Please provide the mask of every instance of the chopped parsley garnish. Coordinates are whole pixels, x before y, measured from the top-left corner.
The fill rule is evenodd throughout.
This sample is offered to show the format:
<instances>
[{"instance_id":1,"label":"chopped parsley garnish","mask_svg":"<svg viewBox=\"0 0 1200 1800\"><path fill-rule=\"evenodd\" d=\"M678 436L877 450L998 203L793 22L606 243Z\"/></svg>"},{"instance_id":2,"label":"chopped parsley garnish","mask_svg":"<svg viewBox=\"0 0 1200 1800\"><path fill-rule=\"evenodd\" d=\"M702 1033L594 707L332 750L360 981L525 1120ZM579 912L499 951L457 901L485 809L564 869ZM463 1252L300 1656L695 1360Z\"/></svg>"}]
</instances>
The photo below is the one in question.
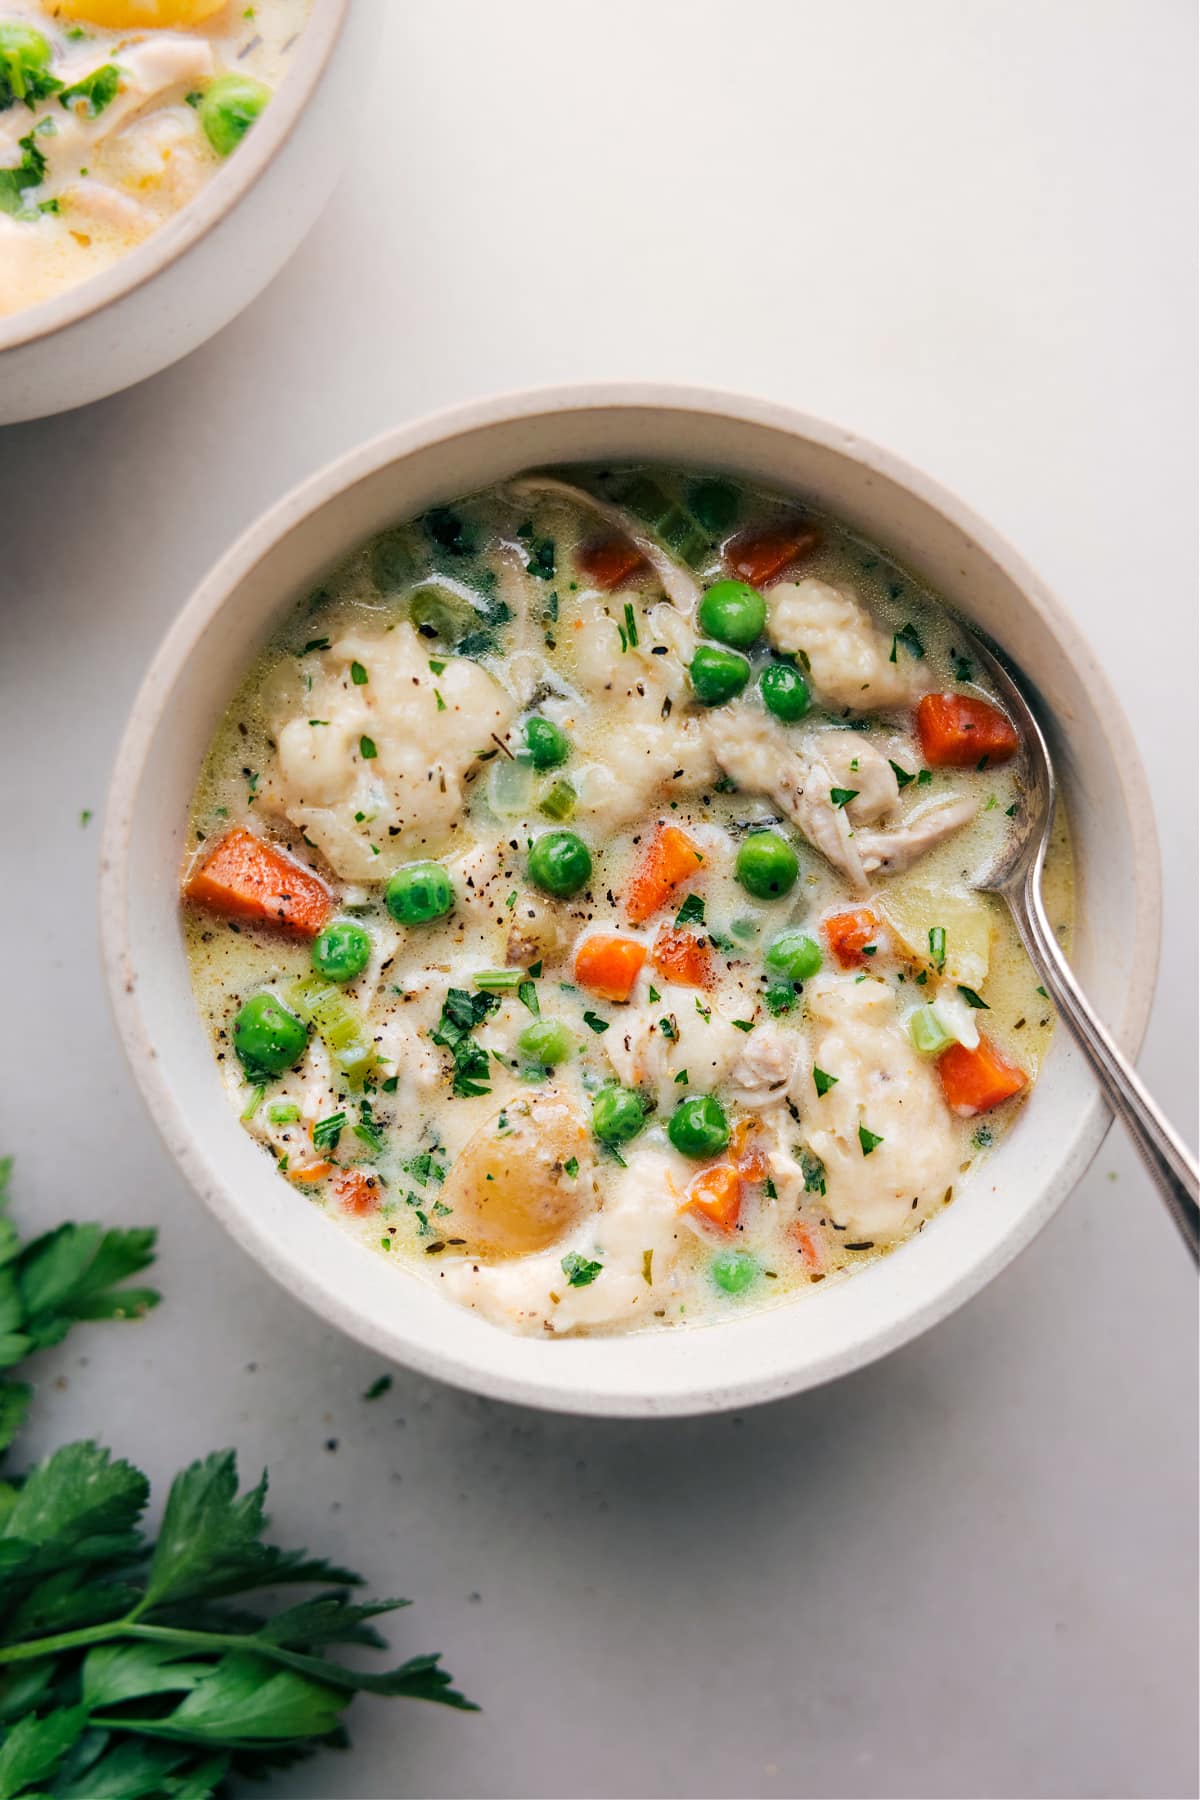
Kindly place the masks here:
<instances>
[{"instance_id":1,"label":"chopped parsley garnish","mask_svg":"<svg viewBox=\"0 0 1200 1800\"><path fill-rule=\"evenodd\" d=\"M563 1164L564 1172L572 1181L577 1178L579 1171L579 1163L576 1157L572 1156Z\"/></svg>"},{"instance_id":2,"label":"chopped parsley garnish","mask_svg":"<svg viewBox=\"0 0 1200 1800\"><path fill-rule=\"evenodd\" d=\"M359 742L360 755L365 760L371 760L376 758L378 754L376 745L373 739L366 735L361 735Z\"/></svg>"},{"instance_id":3,"label":"chopped parsley garnish","mask_svg":"<svg viewBox=\"0 0 1200 1800\"><path fill-rule=\"evenodd\" d=\"M897 663L897 650L899 645L903 644L906 650L915 658L919 660L924 658L925 650L913 623L908 622L894 635L889 661L893 663Z\"/></svg>"},{"instance_id":4,"label":"chopped parsley garnish","mask_svg":"<svg viewBox=\"0 0 1200 1800\"><path fill-rule=\"evenodd\" d=\"M540 1006L534 981L530 979L524 979L517 987L517 999L535 1016L540 1016Z\"/></svg>"},{"instance_id":5,"label":"chopped parsley garnish","mask_svg":"<svg viewBox=\"0 0 1200 1800\"><path fill-rule=\"evenodd\" d=\"M42 127L35 127L32 131L17 141L22 153L21 161L12 167L0 168L0 211L15 217L28 219L36 216L38 209L26 204L26 191L42 183L47 165L45 157L35 141Z\"/></svg>"},{"instance_id":6,"label":"chopped parsley garnish","mask_svg":"<svg viewBox=\"0 0 1200 1800\"><path fill-rule=\"evenodd\" d=\"M970 660L953 651L951 657L954 669L955 681L966 683L972 681L973 666Z\"/></svg>"},{"instance_id":7,"label":"chopped parsley garnish","mask_svg":"<svg viewBox=\"0 0 1200 1800\"><path fill-rule=\"evenodd\" d=\"M701 1018L707 1023L711 1020L711 1009L705 1007L697 996L695 1003L696 1011Z\"/></svg>"},{"instance_id":8,"label":"chopped parsley garnish","mask_svg":"<svg viewBox=\"0 0 1200 1800\"><path fill-rule=\"evenodd\" d=\"M975 990L962 984L957 984L957 990L969 1006L974 1009L990 1010L988 1005Z\"/></svg>"},{"instance_id":9,"label":"chopped parsley garnish","mask_svg":"<svg viewBox=\"0 0 1200 1800\"><path fill-rule=\"evenodd\" d=\"M633 607L631 603L625 602L623 611L624 615L626 636L629 646L636 648L639 643L638 631Z\"/></svg>"},{"instance_id":10,"label":"chopped parsley garnish","mask_svg":"<svg viewBox=\"0 0 1200 1800\"><path fill-rule=\"evenodd\" d=\"M835 808L842 808L859 795L859 790L851 790L834 786L830 791L830 800Z\"/></svg>"},{"instance_id":11,"label":"chopped parsley garnish","mask_svg":"<svg viewBox=\"0 0 1200 1800\"><path fill-rule=\"evenodd\" d=\"M1014 801L1005 811L1006 816L1011 818L1016 815L1018 808L1018 804Z\"/></svg>"},{"instance_id":12,"label":"chopped parsley garnish","mask_svg":"<svg viewBox=\"0 0 1200 1800\"><path fill-rule=\"evenodd\" d=\"M893 760L889 758L889 764L896 778L898 789L902 790L917 778L914 775L903 768Z\"/></svg>"},{"instance_id":13,"label":"chopped parsley garnish","mask_svg":"<svg viewBox=\"0 0 1200 1800\"><path fill-rule=\"evenodd\" d=\"M116 64L106 63L59 93L60 105L81 117L93 119L103 112L116 96L119 90L122 72Z\"/></svg>"},{"instance_id":14,"label":"chopped parsley garnish","mask_svg":"<svg viewBox=\"0 0 1200 1800\"><path fill-rule=\"evenodd\" d=\"M384 1139L373 1117L370 1102L364 1099L360 1105L360 1121L354 1128L354 1134L377 1155L384 1150Z\"/></svg>"},{"instance_id":15,"label":"chopped parsley garnish","mask_svg":"<svg viewBox=\"0 0 1200 1800\"><path fill-rule=\"evenodd\" d=\"M939 926L930 928L928 932L928 938L930 961L939 974L944 970L947 952L946 935L945 928Z\"/></svg>"},{"instance_id":16,"label":"chopped parsley garnish","mask_svg":"<svg viewBox=\"0 0 1200 1800\"><path fill-rule=\"evenodd\" d=\"M764 1002L769 1012L775 1017L792 1010L795 1003L795 989L791 983L778 982L768 986L764 995Z\"/></svg>"},{"instance_id":17,"label":"chopped parsley garnish","mask_svg":"<svg viewBox=\"0 0 1200 1800\"><path fill-rule=\"evenodd\" d=\"M733 1027L744 1033L748 1033L754 1029L756 1022L752 1019L747 1020L734 1020L730 1021Z\"/></svg>"},{"instance_id":18,"label":"chopped parsley garnish","mask_svg":"<svg viewBox=\"0 0 1200 1800\"><path fill-rule=\"evenodd\" d=\"M689 894L684 900L677 913L675 923L677 927L683 925L691 923L705 924L705 903L703 898L696 894Z\"/></svg>"},{"instance_id":19,"label":"chopped parsley garnish","mask_svg":"<svg viewBox=\"0 0 1200 1800\"><path fill-rule=\"evenodd\" d=\"M918 785L930 785L933 779L931 770L924 768L918 772L917 781Z\"/></svg>"},{"instance_id":20,"label":"chopped parsley garnish","mask_svg":"<svg viewBox=\"0 0 1200 1800\"><path fill-rule=\"evenodd\" d=\"M1042 985L1039 984L1035 990L1040 996L1048 1000L1050 997Z\"/></svg>"},{"instance_id":21,"label":"chopped parsley garnish","mask_svg":"<svg viewBox=\"0 0 1200 1800\"><path fill-rule=\"evenodd\" d=\"M659 1028L663 1036L669 1041L677 1041L679 1036L678 1026L674 1016L665 1016L659 1019Z\"/></svg>"},{"instance_id":22,"label":"chopped parsley garnish","mask_svg":"<svg viewBox=\"0 0 1200 1800\"><path fill-rule=\"evenodd\" d=\"M591 1285L602 1271L603 1266L601 1262L588 1260L577 1252L570 1252L562 1259L561 1266L571 1288L582 1288Z\"/></svg>"},{"instance_id":23,"label":"chopped parsley garnish","mask_svg":"<svg viewBox=\"0 0 1200 1800\"><path fill-rule=\"evenodd\" d=\"M651 1004L658 1003L661 999L661 993L651 984L648 990L648 998Z\"/></svg>"},{"instance_id":24,"label":"chopped parsley garnish","mask_svg":"<svg viewBox=\"0 0 1200 1800\"><path fill-rule=\"evenodd\" d=\"M367 669L355 659L350 666L350 672L352 683L357 686L367 685L368 679Z\"/></svg>"},{"instance_id":25,"label":"chopped parsley garnish","mask_svg":"<svg viewBox=\"0 0 1200 1800\"><path fill-rule=\"evenodd\" d=\"M449 1051L453 1061L452 1092L461 1097L474 1097L492 1092L487 1083L490 1069L487 1053L471 1040L470 1033L501 1005L497 995L482 993L472 994L456 987L447 991L437 1029L430 1033L431 1040Z\"/></svg>"},{"instance_id":26,"label":"chopped parsley garnish","mask_svg":"<svg viewBox=\"0 0 1200 1800\"><path fill-rule=\"evenodd\" d=\"M366 1401L372 1401L380 1397L389 1391L393 1384L393 1376L385 1373L375 1378L361 1397ZM387 1244L389 1240L385 1239L383 1243Z\"/></svg>"},{"instance_id":27,"label":"chopped parsley garnish","mask_svg":"<svg viewBox=\"0 0 1200 1800\"><path fill-rule=\"evenodd\" d=\"M882 1136L873 1133L864 1125L860 1124L858 1128L858 1136L863 1156L868 1156L884 1141Z\"/></svg>"},{"instance_id":28,"label":"chopped parsley garnish","mask_svg":"<svg viewBox=\"0 0 1200 1800\"><path fill-rule=\"evenodd\" d=\"M806 1147L800 1150L800 1164L804 1179L805 1191L823 1196L826 1194L826 1172L824 1163Z\"/></svg>"},{"instance_id":29,"label":"chopped parsley garnish","mask_svg":"<svg viewBox=\"0 0 1200 1800\"><path fill-rule=\"evenodd\" d=\"M327 635L308 640L300 654L304 655L328 649L331 641Z\"/></svg>"},{"instance_id":30,"label":"chopped parsley garnish","mask_svg":"<svg viewBox=\"0 0 1200 1800\"><path fill-rule=\"evenodd\" d=\"M689 1082L688 1070L682 1069L675 1077L673 1082L677 1085L687 1085Z\"/></svg>"},{"instance_id":31,"label":"chopped parsley garnish","mask_svg":"<svg viewBox=\"0 0 1200 1800\"><path fill-rule=\"evenodd\" d=\"M584 1023L595 1033L601 1034L609 1029L611 1022L603 1019L593 1011L589 1010L583 1014Z\"/></svg>"},{"instance_id":32,"label":"chopped parsley garnish","mask_svg":"<svg viewBox=\"0 0 1200 1800\"><path fill-rule=\"evenodd\" d=\"M345 1111L339 1111L317 1122L313 1127L312 1138L314 1148L322 1150L331 1150L336 1149L343 1129L347 1122Z\"/></svg>"},{"instance_id":33,"label":"chopped parsley garnish","mask_svg":"<svg viewBox=\"0 0 1200 1800\"><path fill-rule=\"evenodd\" d=\"M548 537L538 540L531 545L528 567L531 574L543 580L553 579L556 569L554 541Z\"/></svg>"},{"instance_id":34,"label":"chopped parsley garnish","mask_svg":"<svg viewBox=\"0 0 1200 1800\"><path fill-rule=\"evenodd\" d=\"M814 1064L812 1068L812 1076L817 1096L822 1097L829 1091L832 1086L837 1084L838 1078L823 1070Z\"/></svg>"}]
</instances>

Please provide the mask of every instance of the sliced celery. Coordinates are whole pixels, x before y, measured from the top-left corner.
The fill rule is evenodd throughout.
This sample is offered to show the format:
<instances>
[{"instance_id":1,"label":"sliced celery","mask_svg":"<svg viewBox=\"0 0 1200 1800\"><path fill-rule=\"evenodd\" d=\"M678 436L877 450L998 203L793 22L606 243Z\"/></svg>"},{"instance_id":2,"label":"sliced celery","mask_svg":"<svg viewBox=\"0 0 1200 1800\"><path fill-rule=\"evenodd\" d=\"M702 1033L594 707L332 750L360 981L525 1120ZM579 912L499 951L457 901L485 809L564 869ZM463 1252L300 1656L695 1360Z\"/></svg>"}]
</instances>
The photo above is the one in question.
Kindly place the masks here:
<instances>
[{"instance_id":1,"label":"sliced celery","mask_svg":"<svg viewBox=\"0 0 1200 1800\"><path fill-rule=\"evenodd\" d=\"M477 972L473 978L475 986L485 992L492 993L515 992L523 980L527 979L525 970L521 968L496 970L485 970Z\"/></svg>"},{"instance_id":2,"label":"sliced celery","mask_svg":"<svg viewBox=\"0 0 1200 1800\"><path fill-rule=\"evenodd\" d=\"M937 1055L957 1041L953 1034L947 1031L934 1006L930 1004L916 1008L908 1017L908 1031L915 1049L923 1055Z\"/></svg>"},{"instance_id":3,"label":"sliced celery","mask_svg":"<svg viewBox=\"0 0 1200 1800\"><path fill-rule=\"evenodd\" d=\"M374 1066L376 1059L375 1047L366 1024L358 1010L350 1004L337 986L313 974L294 981L287 991L288 1002L305 1022L313 1025L339 1068L354 1082L361 1082Z\"/></svg>"},{"instance_id":4,"label":"sliced celery","mask_svg":"<svg viewBox=\"0 0 1200 1800\"><path fill-rule=\"evenodd\" d=\"M577 798L576 790L568 779L561 778L554 781L543 795L539 807L541 813L551 819L560 822L570 818L575 810Z\"/></svg>"}]
</instances>

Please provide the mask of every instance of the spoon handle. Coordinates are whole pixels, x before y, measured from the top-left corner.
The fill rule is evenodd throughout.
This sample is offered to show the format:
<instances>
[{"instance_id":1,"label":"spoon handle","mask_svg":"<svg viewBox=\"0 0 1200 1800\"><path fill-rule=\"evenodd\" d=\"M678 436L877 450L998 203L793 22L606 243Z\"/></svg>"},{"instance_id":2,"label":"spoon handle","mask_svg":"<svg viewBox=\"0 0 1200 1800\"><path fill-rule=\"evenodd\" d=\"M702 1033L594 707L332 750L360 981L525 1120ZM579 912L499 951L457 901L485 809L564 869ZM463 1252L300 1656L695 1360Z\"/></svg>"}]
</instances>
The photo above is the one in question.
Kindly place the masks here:
<instances>
[{"instance_id":1,"label":"spoon handle","mask_svg":"<svg viewBox=\"0 0 1200 1800\"><path fill-rule=\"evenodd\" d=\"M1045 911L1035 874L1005 892L1023 943L1063 1021L1087 1059L1114 1113L1122 1119L1194 1258L1200 1261L1200 1182L1196 1162L1162 1114L1128 1060L1122 1055L1079 987L1061 949Z\"/></svg>"}]
</instances>

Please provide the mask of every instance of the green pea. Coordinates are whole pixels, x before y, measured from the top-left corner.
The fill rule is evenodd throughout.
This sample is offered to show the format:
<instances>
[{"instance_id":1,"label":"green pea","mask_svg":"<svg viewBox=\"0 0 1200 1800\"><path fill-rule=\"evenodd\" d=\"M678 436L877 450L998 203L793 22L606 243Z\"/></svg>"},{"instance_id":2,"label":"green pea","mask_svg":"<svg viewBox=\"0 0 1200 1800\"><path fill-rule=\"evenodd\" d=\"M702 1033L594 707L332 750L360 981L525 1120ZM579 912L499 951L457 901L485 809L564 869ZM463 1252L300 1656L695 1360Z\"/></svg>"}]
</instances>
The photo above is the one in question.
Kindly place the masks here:
<instances>
[{"instance_id":1,"label":"green pea","mask_svg":"<svg viewBox=\"0 0 1200 1800\"><path fill-rule=\"evenodd\" d=\"M215 78L204 91L197 110L200 123L211 146L222 157L229 155L237 146L271 98L271 90L261 83L245 75L229 74Z\"/></svg>"},{"instance_id":2,"label":"green pea","mask_svg":"<svg viewBox=\"0 0 1200 1800\"><path fill-rule=\"evenodd\" d=\"M572 896L587 883L592 873L592 857L586 845L573 831L555 829L538 837L529 853L528 870L531 880L545 891L557 897L564 898Z\"/></svg>"},{"instance_id":3,"label":"green pea","mask_svg":"<svg viewBox=\"0 0 1200 1800\"><path fill-rule=\"evenodd\" d=\"M517 1037L517 1044L520 1054L531 1062L548 1067L552 1067L568 1059L574 1050L574 1039L566 1027L558 1020L539 1019L524 1028Z\"/></svg>"},{"instance_id":4,"label":"green pea","mask_svg":"<svg viewBox=\"0 0 1200 1800\"><path fill-rule=\"evenodd\" d=\"M546 770L560 765L567 759L570 749L569 739L559 726L550 720L540 716L533 716L527 720L525 727L526 740L535 769Z\"/></svg>"},{"instance_id":5,"label":"green pea","mask_svg":"<svg viewBox=\"0 0 1200 1800\"><path fill-rule=\"evenodd\" d=\"M31 104L59 88L61 84L48 74L52 52L51 45L42 33L30 26L15 21L0 23L0 111L18 100Z\"/></svg>"},{"instance_id":6,"label":"green pea","mask_svg":"<svg viewBox=\"0 0 1200 1800\"><path fill-rule=\"evenodd\" d=\"M694 692L702 703L710 706L721 705L732 699L744 689L750 677L750 665L747 659L733 651L702 643L697 649L689 666L689 674Z\"/></svg>"},{"instance_id":7,"label":"green pea","mask_svg":"<svg viewBox=\"0 0 1200 1800\"><path fill-rule=\"evenodd\" d=\"M614 1085L601 1089L594 1098L592 1112L592 1126L595 1136L602 1142L610 1144L629 1141L641 1131L645 1120L645 1112L639 1095L630 1089Z\"/></svg>"},{"instance_id":8,"label":"green pea","mask_svg":"<svg viewBox=\"0 0 1200 1800\"><path fill-rule=\"evenodd\" d=\"M764 959L767 970L794 982L807 980L816 975L822 964L822 952L816 941L809 935L797 929L783 931L768 947Z\"/></svg>"},{"instance_id":9,"label":"green pea","mask_svg":"<svg viewBox=\"0 0 1200 1800\"><path fill-rule=\"evenodd\" d=\"M761 634L766 621L766 604L761 594L746 582L724 578L707 589L700 603L697 619L703 631L720 642L742 648L751 646Z\"/></svg>"},{"instance_id":10,"label":"green pea","mask_svg":"<svg viewBox=\"0 0 1200 1800\"><path fill-rule=\"evenodd\" d=\"M435 861L419 861L403 865L390 877L384 892L384 899L388 912L398 923L409 926L431 922L445 916L452 910L455 900L453 886L444 868Z\"/></svg>"},{"instance_id":11,"label":"green pea","mask_svg":"<svg viewBox=\"0 0 1200 1800\"><path fill-rule=\"evenodd\" d=\"M252 997L240 1009L235 1019L232 1033L234 1050L246 1071L252 1078L280 1075L296 1065L304 1053L308 1040L308 1032L303 1022L270 993L263 992Z\"/></svg>"},{"instance_id":12,"label":"green pea","mask_svg":"<svg viewBox=\"0 0 1200 1800\"><path fill-rule=\"evenodd\" d=\"M789 891L797 878L799 863L795 850L781 835L773 831L765 830L750 834L742 843L738 851L735 866L736 877L746 890L759 899L771 899L780 897Z\"/></svg>"},{"instance_id":13,"label":"green pea","mask_svg":"<svg viewBox=\"0 0 1200 1800\"><path fill-rule=\"evenodd\" d=\"M679 1105L668 1123L668 1136L673 1146L683 1154L696 1159L705 1159L719 1154L729 1144L730 1132L725 1114L719 1103L710 1095L686 1097Z\"/></svg>"},{"instance_id":14,"label":"green pea","mask_svg":"<svg viewBox=\"0 0 1200 1800\"><path fill-rule=\"evenodd\" d=\"M738 1296L744 1293L754 1284L759 1272L756 1260L745 1251L732 1250L723 1252L714 1258L711 1268L712 1277L717 1286L729 1295Z\"/></svg>"},{"instance_id":15,"label":"green pea","mask_svg":"<svg viewBox=\"0 0 1200 1800\"><path fill-rule=\"evenodd\" d=\"M312 948L312 964L315 971L338 983L350 982L362 973L370 959L373 941L363 927L351 920L335 920L321 931L314 941Z\"/></svg>"},{"instance_id":16,"label":"green pea","mask_svg":"<svg viewBox=\"0 0 1200 1800\"><path fill-rule=\"evenodd\" d=\"M792 664L780 661L772 663L764 669L759 679L760 692L766 709L783 722L794 722L805 716L812 701L808 682Z\"/></svg>"}]
</instances>

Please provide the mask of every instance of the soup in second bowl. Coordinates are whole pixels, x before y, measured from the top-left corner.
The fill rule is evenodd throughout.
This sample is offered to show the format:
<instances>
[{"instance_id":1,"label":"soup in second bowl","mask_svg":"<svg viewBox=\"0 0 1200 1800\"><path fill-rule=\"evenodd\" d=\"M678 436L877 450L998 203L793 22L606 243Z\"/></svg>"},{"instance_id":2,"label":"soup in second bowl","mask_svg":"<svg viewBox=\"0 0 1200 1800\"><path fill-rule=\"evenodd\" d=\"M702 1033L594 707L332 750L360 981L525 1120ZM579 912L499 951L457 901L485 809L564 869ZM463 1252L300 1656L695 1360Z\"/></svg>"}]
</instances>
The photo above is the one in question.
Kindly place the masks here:
<instances>
[{"instance_id":1,"label":"soup in second bowl","mask_svg":"<svg viewBox=\"0 0 1200 1800\"><path fill-rule=\"evenodd\" d=\"M189 203L234 152L286 73L289 53L307 18L310 0L256 0L252 6L214 0L0 0L0 316L35 304L105 269Z\"/></svg>"},{"instance_id":2,"label":"soup in second bowl","mask_svg":"<svg viewBox=\"0 0 1200 1800\"><path fill-rule=\"evenodd\" d=\"M386 532L294 611L248 675L213 742L194 799L183 908L196 996L232 1105L304 1205L319 1205L367 1245L504 1327L541 1334L607 1332L714 1320L846 1277L917 1232L957 1195L1029 1093L1052 1030L1051 1010L1001 905L970 890L970 875L997 854L1022 803L1022 748L950 612L876 549L782 496L723 477L649 467L522 476ZM1071 903L1069 846L1060 822L1047 896L1064 933Z\"/></svg>"}]
</instances>

